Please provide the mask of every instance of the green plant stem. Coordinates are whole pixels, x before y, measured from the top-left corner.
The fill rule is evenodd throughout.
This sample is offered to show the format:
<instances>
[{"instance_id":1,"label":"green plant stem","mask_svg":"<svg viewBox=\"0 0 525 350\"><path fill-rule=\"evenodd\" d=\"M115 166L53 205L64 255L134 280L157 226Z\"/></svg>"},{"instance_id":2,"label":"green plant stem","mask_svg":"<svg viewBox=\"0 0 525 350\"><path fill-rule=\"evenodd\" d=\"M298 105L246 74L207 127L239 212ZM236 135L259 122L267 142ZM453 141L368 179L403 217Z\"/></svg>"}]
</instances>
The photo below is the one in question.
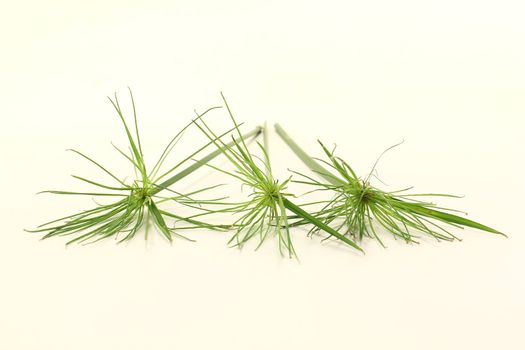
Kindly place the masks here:
<instances>
[{"instance_id":1,"label":"green plant stem","mask_svg":"<svg viewBox=\"0 0 525 350\"><path fill-rule=\"evenodd\" d=\"M360 251L364 253L364 250L351 240L338 232L297 205L293 203L285 197L283 197L283 203L286 208L298 216L309 222L320 229ZM279 135L286 143L289 147L293 149L296 154L301 154L304 158L306 165L311 167L311 169L325 174L328 171L325 169L314 160L309 157L290 137L279 124L275 124L275 129Z\"/></svg>"},{"instance_id":2,"label":"green plant stem","mask_svg":"<svg viewBox=\"0 0 525 350\"><path fill-rule=\"evenodd\" d=\"M193 172L199 168L205 165L212 160L223 153L221 149L217 149L194 163L165 181L163 182L154 189L152 193L153 195L169 187L175 183ZM262 127L257 127L253 130L241 136L244 138L257 137L262 131ZM233 141L226 145L230 147L234 145L234 141Z\"/></svg>"},{"instance_id":3,"label":"green plant stem","mask_svg":"<svg viewBox=\"0 0 525 350\"><path fill-rule=\"evenodd\" d=\"M287 199L288 198L283 197L283 203L285 207L297 215L324 231L350 245L356 249L364 253L364 250L351 240L316 218Z\"/></svg>"},{"instance_id":4,"label":"green plant stem","mask_svg":"<svg viewBox=\"0 0 525 350\"><path fill-rule=\"evenodd\" d=\"M333 185L342 185L345 183L334 176L330 176L330 172L307 154L286 132L279 124L275 124L274 126L277 133L281 138L305 165L311 170L317 173L322 176ZM327 176L323 176L324 173Z\"/></svg>"},{"instance_id":5,"label":"green plant stem","mask_svg":"<svg viewBox=\"0 0 525 350\"><path fill-rule=\"evenodd\" d=\"M336 238L350 245L356 249L364 253L364 250L351 240L313 216L289 200L285 197L283 197L283 203L286 208L295 214ZM275 128L280 137L286 142L289 147L293 149L296 154L300 154L304 157L305 161L312 169L321 173L327 172L325 169L312 159L293 141L279 124L275 124ZM266 140L266 133L265 135L265 142Z\"/></svg>"}]
</instances>

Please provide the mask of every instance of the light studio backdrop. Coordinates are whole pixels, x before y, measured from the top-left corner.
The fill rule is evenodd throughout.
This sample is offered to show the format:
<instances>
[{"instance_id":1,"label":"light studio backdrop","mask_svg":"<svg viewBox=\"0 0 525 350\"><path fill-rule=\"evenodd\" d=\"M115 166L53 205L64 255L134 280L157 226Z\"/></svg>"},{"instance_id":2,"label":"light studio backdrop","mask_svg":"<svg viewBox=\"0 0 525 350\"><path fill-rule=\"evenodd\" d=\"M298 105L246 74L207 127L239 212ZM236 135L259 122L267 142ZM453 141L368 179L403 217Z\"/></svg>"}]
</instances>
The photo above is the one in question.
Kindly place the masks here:
<instances>
[{"instance_id":1,"label":"light studio backdrop","mask_svg":"<svg viewBox=\"0 0 525 350\"><path fill-rule=\"evenodd\" d=\"M524 349L525 302L523 216L524 180L525 12L521 1L59 1L2 1L0 13L0 181L2 185L0 251L0 349L158 349ZM66 148L80 149L125 176L134 175L109 142L125 146L125 136L106 96L118 92L123 106L129 110L128 85L134 93L147 161L152 162L169 140L197 112L221 103L221 90L246 131L267 121L272 162L276 177L287 179L290 169L308 171L272 131L277 121L312 155L322 155L316 139L338 147L338 153L365 176L382 150L404 140L403 144L385 155L379 164L376 185L389 191L414 186L414 191L448 193L466 196L460 199L444 199L438 203L467 211L470 217L509 234L509 239L470 229L453 231L464 240L451 243L422 239L418 246L386 238L386 250L370 239L364 242L365 256L343 246L306 237L306 230L292 231L299 261L280 256L273 239L254 252L255 243L241 250L226 247L230 234L198 230L187 234L197 243L176 239L171 246L154 232L146 243L140 234L134 241L120 246L111 240L92 245L63 246L67 239L39 240L41 235L22 231L47 221L93 205L92 199L34 194L44 189L77 189L72 173L98 179L105 176ZM177 187L182 190L211 183L227 182L218 192L236 198L244 195L236 181L203 168ZM195 130L190 130L176 147L174 161L206 140ZM229 127L223 110L209 118L217 128ZM291 184L294 193L302 194L305 188ZM223 158L214 163L227 167Z\"/></svg>"}]
</instances>

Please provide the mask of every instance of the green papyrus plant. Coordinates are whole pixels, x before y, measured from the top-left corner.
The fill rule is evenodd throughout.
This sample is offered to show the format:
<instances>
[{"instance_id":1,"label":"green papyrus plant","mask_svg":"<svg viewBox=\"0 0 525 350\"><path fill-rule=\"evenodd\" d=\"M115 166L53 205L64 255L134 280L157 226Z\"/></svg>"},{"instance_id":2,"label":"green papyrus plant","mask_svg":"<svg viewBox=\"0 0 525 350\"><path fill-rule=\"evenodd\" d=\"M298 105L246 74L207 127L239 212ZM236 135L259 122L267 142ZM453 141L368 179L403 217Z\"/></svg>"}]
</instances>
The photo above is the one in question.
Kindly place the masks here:
<instances>
[{"instance_id":1,"label":"green papyrus plant","mask_svg":"<svg viewBox=\"0 0 525 350\"><path fill-rule=\"evenodd\" d=\"M460 228L469 227L500 235L504 234L490 227L454 214L457 210L442 208L431 202L422 200L422 198L451 197L455 196L444 194L417 194L407 193L408 189L390 192L384 191L371 185L370 180L372 172L365 178L358 177L356 173L348 163L334 154L336 150L329 150L323 143L319 141L326 159L314 158L308 155L285 131L280 125L276 123L275 128L278 135L316 176L314 177L297 172L293 172L302 179L294 181L310 186L316 191L323 191L332 194L330 199L310 203L306 205L318 204L323 208L313 213L327 225L337 224L336 229L343 230L344 234L357 241L361 241L364 237L375 238L383 246L377 227L381 227L391 234L408 242L417 242L416 233L424 233L437 239L449 241L459 239L447 227ZM306 224L305 220L298 220L295 225ZM314 227L310 233L319 231Z\"/></svg>"}]
</instances>

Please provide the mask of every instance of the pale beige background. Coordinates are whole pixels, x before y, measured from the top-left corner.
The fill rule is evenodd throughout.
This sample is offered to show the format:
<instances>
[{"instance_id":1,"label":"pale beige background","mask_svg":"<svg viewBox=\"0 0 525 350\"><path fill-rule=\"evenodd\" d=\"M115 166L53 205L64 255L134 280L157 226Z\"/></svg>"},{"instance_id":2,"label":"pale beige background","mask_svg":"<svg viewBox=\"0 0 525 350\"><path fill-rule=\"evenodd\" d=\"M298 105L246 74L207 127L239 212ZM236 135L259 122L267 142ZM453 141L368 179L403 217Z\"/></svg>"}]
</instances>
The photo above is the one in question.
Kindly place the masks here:
<instances>
[{"instance_id":1,"label":"pale beige background","mask_svg":"<svg viewBox=\"0 0 525 350\"><path fill-rule=\"evenodd\" d=\"M0 349L292 349L524 349L525 304L523 216L525 190L523 182L525 95L525 13L520 1L115 1L2 1L0 15L1 214L0 255ZM418 247L390 241L386 250L371 242L365 243L367 256L305 238L302 231L293 232L301 263L278 256L272 241L259 251L227 249L225 235L195 231L196 244L176 240L172 247L157 238L145 245L141 238L126 247L110 243L65 249L61 239L43 241L21 229L90 205L90 201L34 195L37 191L54 187L75 188L69 174L98 175L89 165L63 150L74 146L126 173L108 142L125 140L105 95L118 91L124 97L128 84L135 91L148 154L155 155L170 136L191 117L194 107L201 110L219 102L219 91L225 91L238 117L251 127L264 121L283 123L310 152L317 153L315 138L338 143L341 153L363 175L383 149L403 139L406 143L383 160L378 170L391 189L414 185L418 191L438 191L467 195L464 199L446 203L468 211L470 216L509 233L508 240L472 230L460 233L464 242L438 244L427 239ZM273 135L271 148L276 174L287 176L287 167L301 169L301 165ZM183 141L179 150L186 152L202 140L197 133ZM238 191L233 182L228 190Z\"/></svg>"}]
</instances>

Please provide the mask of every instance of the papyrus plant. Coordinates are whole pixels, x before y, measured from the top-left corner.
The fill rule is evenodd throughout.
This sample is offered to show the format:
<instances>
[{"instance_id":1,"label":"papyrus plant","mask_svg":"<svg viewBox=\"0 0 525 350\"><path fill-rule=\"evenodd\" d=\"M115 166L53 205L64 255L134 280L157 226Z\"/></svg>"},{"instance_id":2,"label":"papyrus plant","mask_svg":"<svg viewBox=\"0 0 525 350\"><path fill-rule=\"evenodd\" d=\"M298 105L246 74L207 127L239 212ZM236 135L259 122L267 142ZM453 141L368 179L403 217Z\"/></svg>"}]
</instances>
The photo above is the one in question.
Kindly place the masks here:
<instances>
[{"instance_id":1,"label":"papyrus plant","mask_svg":"<svg viewBox=\"0 0 525 350\"><path fill-rule=\"evenodd\" d=\"M197 217L210 213L204 209L207 204L224 199L223 198L201 199L199 195L218 186L212 185L187 193L183 193L173 188L174 184L192 173L223 152L216 150L198 160L194 159L213 142L208 141L174 165L162 170L167 157L173 150L186 130L192 125L193 121L189 123L176 134L167 145L159 158L150 169L145 162L140 136L134 99L130 89L130 96L133 109L133 128L129 127L116 95L109 99L115 110L127 137L129 150L127 151L115 146L116 151L129 162L133 169L135 177L130 180L119 176L83 153L72 150L101 170L110 182L96 181L75 175L75 178L96 188L95 192L86 192L55 190L42 191L53 194L112 198L116 200L107 204L98 204L94 207L46 223L31 231L44 233L44 239L56 236L70 236L69 244L75 242L93 242L108 238L114 238L121 242L132 239L144 226L146 239L150 222L170 242L175 236L189 239L180 233L180 230L195 228L218 230L226 229L226 226L208 224L193 217L180 216L175 212L160 208L163 202L173 202L178 205L203 210ZM242 136L249 139L260 134L260 127ZM167 223L171 220L178 222L184 222L186 226L172 227ZM220 107L213 107L198 115L198 119Z\"/></svg>"},{"instance_id":2,"label":"papyrus plant","mask_svg":"<svg viewBox=\"0 0 525 350\"><path fill-rule=\"evenodd\" d=\"M439 240L449 241L459 239L452 233L450 228L460 228L469 227L503 236L501 232L485 225L455 214L457 210L440 207L427 199L442 197L456 197L448 194L415 194L405 190L387 192L371 185L370 181L372 172L364 177L359 177L348 162L335 155L335 150L330 150L319 140L319 144L324 154L324 159L314 158L310 156L290 137L280 125L276 123L275 128L280 137L314 174L312 176L297 172L293 172L301 178L295 181L312 187L314 191L322 191L329 194L331 198L307 204L323 205L321 209L313 213L327 225L336 225L335 228L356 241L360 241L365 237L375 238L383 246L378 227L408 242L417 242L417 234L427 234ZM303 220L299 220L294 224L308 224ZM310 232L319 232L315 226Z\"/></svg>"},{"instance_id":3,"label":"papyrus plant","mask_svg":"<svg viewBox=\"0 0 525 350\"><path fill-rule=\"evenodd\" d=\"M223 95L223 101L233 125L236 135L231 135L231 143L227 143L215 132L211 129L203 118L199 118L194 122L202 132L232 164L233 170L225 169L209 165L218 171L226 174L237 180L250 191L248 198L244 202L234 204L224 211L236 213L240 217L231 225L235 232L230 241L234 246L243 247L250 239L258 239L260 246L272 233L277 236L281 253L292 257L296 255L292 240L289 222L288 213L292 213L306 222L336 238L352 248L362 251L360 247L350 239L332 228L320 218L309 213L293 202L293 194L286 190L291 178L281 181L274 177L267 148L267 129L264 128L264 143L257 142L259 156L250 151L230 108Z\"/></svg>"}]
</instances>

